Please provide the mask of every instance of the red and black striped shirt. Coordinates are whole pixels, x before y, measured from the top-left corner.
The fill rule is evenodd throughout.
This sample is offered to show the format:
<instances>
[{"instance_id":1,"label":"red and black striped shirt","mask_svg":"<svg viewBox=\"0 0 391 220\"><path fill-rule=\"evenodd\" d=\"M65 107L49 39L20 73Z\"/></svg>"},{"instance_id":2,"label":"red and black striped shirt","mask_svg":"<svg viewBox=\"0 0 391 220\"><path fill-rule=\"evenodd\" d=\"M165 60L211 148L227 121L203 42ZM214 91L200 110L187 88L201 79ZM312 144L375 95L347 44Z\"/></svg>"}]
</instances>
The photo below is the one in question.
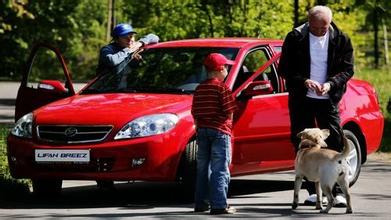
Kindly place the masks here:
<instances>
[{"instance_id":1,"label":"red and black striped shirt","mask_svg":"<svg viewBox=\"0 0 391 220\"><path fill-rule=\"evenodd\" d=\"M231 134L232 128L232 121L229 117L237 108L234 98L230 89L221 81L216 78L211 78L203 82L197 87L193 97L192 110L191 110L193 117L197 123L197 127L204 128L211 128L216 129L228 134Z\"/></svg>"}]
</instances>

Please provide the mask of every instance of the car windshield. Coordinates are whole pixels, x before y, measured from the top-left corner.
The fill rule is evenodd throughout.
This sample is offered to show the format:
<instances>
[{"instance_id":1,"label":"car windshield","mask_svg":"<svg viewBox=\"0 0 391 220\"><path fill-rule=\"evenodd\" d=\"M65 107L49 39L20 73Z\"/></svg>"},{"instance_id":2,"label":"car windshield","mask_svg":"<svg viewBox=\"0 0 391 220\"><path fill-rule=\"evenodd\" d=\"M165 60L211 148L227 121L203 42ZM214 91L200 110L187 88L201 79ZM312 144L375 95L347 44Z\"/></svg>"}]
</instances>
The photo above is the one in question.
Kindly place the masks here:
<instances>
[{"instance_id":1,"label":"car windshield","mask_svg":"<svg viewBox=\"0 0 391 220\"><path fill-rule=\"evenodd\" d=\"M238 52L238 48L221 48L201 47L177 48L156 48L148 49L140 54L142 58L138 60L130 58L119 65L110 72L100 76L97 80L82 92L82 94L125 92L139 92L162 93L181 93L188 94L193 92L199 83L206 79L206 71L202 64L206 55L215 52L223 54L229 59L234 60Z\"/></svg>"}]
</instances>

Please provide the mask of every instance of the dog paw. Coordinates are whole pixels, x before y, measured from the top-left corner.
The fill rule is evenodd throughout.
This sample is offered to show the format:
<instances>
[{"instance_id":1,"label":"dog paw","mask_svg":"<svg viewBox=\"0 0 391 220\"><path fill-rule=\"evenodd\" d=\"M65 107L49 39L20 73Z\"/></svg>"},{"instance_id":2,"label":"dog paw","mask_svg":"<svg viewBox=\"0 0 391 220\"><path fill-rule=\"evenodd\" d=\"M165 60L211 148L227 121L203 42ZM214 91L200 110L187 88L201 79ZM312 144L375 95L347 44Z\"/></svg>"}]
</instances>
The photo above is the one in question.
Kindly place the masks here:
<instances>
[{"instance_id":1,"label":"dog paw","mask_svg":"<svg viewBox=\"0 0 391 220\"><path fill-rule=\"evenodd\" d=\"M292 209L296 209L298 206L298 204L297 203L293 203L292 205Z\"/></svg>"},{"instance_id":2,"label":"dog paw","mask_svg":"<svg viewBox=\"0 0 391 220\"><path fill-rule=\"evenodd\" d=\"M352 214L354 212L350 209L347 209L346 212L346 214Z\"/></svg>"}]
</instances>

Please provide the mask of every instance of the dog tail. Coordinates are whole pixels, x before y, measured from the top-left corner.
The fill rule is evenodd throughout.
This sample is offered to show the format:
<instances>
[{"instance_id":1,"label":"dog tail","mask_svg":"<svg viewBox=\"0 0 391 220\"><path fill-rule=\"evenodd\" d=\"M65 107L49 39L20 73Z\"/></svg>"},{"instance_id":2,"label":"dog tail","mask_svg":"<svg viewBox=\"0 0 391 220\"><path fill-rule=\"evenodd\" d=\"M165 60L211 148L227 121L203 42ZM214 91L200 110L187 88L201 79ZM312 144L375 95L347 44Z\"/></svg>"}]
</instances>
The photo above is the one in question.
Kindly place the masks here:
<instances>
[{"instance_id":1,"label":"dog tail","mask_svg":"<svg viewBox=\"0 0 391 220\"><path fill-rule=\"evenodd\" d=\"M341 155L341 158L347 158L348 154L349 156L350 150L351 152L350 146L348 142L348 140L344 134L343 136L343 142L344 146L343 150L340 155Z\"/></svg>"}]
</instances>

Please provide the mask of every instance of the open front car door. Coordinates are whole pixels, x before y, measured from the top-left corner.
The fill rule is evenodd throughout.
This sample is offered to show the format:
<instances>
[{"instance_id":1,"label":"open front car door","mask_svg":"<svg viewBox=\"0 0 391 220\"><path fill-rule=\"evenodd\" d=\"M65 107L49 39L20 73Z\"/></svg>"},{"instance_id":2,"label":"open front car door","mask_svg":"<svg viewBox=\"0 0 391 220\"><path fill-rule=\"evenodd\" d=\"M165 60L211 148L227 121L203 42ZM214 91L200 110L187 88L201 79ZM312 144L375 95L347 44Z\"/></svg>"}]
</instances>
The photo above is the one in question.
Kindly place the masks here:
<instances>
[{"instance_id":1,"label":"open front car door","mask_svg":"<svg viewBox=\"0 0 391 220\"><path fill-rule=\"evenodd\" d=\"M74 95L75 93L71 80L71 77L64 60L58 48L45 44L38 44L33 47L30 55L23 75L21 84L18 91L15 108L15 122L24 115L42 106L57 100Z\"/></svg>"}]
</instances>

